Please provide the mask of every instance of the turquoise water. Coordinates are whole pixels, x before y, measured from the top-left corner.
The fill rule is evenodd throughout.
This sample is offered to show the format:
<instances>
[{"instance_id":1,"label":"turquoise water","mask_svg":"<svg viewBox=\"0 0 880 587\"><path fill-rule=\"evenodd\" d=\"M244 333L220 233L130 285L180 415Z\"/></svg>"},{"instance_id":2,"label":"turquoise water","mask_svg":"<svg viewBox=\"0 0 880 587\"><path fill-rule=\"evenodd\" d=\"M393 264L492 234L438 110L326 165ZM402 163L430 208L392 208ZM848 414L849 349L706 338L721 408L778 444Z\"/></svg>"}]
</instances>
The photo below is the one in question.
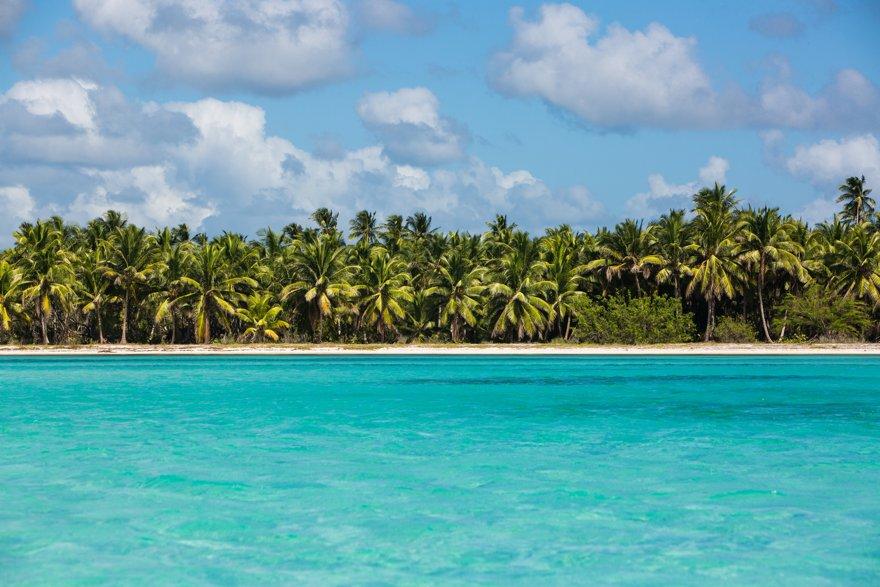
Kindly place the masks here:
<instances>
[{"instance_id":1,"label":"turquoise water","mask_svg":"<svg viewBox=\"0 0 880 587\"><path fill-rule=\"evenodd\" d=\"M880 360L872 358L512 357L86 357L0 359L0 584L132 583L147 584L569 584L573 583L688 584L878 584L880 572Z\"/></svg>"}]
</instances>

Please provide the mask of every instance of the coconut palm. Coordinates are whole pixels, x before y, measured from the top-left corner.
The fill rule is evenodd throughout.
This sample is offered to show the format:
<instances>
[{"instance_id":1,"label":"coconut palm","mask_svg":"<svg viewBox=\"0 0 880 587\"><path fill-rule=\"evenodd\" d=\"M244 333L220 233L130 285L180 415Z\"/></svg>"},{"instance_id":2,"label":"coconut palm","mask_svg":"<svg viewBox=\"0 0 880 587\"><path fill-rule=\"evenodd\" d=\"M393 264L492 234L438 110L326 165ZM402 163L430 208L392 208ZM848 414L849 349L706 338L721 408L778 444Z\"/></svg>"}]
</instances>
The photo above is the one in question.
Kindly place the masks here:
<instances>
[{"instance_id":1,"label":"coconut palm","mask_svg":"<svg viewBox=\"0 0 880 587\"><path fill-rule=\"evenodd\" d=\"M859 177L850 177L838 188L840 192L836 202L844 204L842 215L845 221L853 225L858 225L864 222L869 222L874 214L875 206L875 200L870 197L872 190L866 188L866 184L865 175Z\"/></svg>"},{"instance_id":2,"label":"coconut palm","mask_svg":"<svg viewBox=\"0 0 880 587\"><path fill-rule=\"evenodd\" d=\"M509 336L521 341L526 337L533 337L540 334L550 321L555 318L554 310L545 297L548 291L554 286L542 276L547 264L541 259L539 247L526 233L517 232L513 236L507 252L500 261L500 268L493 276L487 290L499 303L491 333L493 337Z\"/></svg>"},{"instance_id":3,"label":"coconut palm","mask_svg":"<svg viewBox=\"0 0 880 587\"><path fill-rule=\"evenodd\" d=\"M110 252L108 256L106 273L122 291L121 326L120 344L127 344L127 339L130 307L137 302L138 294L143 290L154 273L160 270L162 264L158 259L155 238L143 229L130 224L116 229L112 235Z\"/></svg>"},{"instance_id":4,"label":"coconut palm","mask_svg":"<svg viewBox=\"0 0 880 587\"><path fill-rule=\"evenodd\" d=\"M363 246L374 245L377 241L378 235L376 213L365 210L360 210L350 222L350 238L355 240L359 245Z\"/></svg>"},{"instance_id":5,"label":"coconut palm","mask_svg":"<svg viewBox=\"0 0 880 587\"><path fill-rule=\"evenodd\" d=\"M374 247L369 262L360 268L359 277L360 282L357 288L361 294L361 313L364 325L376 327L380 340L385 340L388 331L399 334L396 324L406 317L405 304L414 300L412 289L409 284L410 278L405 262L399 257L390 255L383 247Z\"/></svg>"},{"instance_id":6,"label":"coconut palm","mask_svg":"<svg viewBox=\"0 0 880 587\"><path fill-rule=\"evenodd\" d=\"M323 337L323 327L325 318L331 317L338 306L354 294L354 289L348 280L351 270L346 264L346 250L338 239L328 234L301 242L291 255L292 272L297 280L281 290L281 301L292 298L306 306L313 338L320 343Z\"/></svg>"},{"instance_id":7,"label":"coconut palm","mask_svg":"<svg viewBox=\"0 0 880 587\"><path fill-rule=\"evenodd\" d=\"M557 335L566 340L570 338L572 317L574 313L576 300L587 295L581 289L585 282L584 276L588 265L579 263L578 253L579 247L578 239L567 225L552 233L542 240L543 253L546 265L546 280L552 284L547 295L555 316Z\"/></svg>"},{"instance_id":8,"label":"coconut palm","mask_svg":"<svg viewBox=\"0 0 880 587\"><path fill-rule=\"evenodd\" d=\"M653 244L653 227L643 228L643 223L627 219L615 226L614 231L605 234L601 239L599 245L599 257L587 264L587 270L602 270L606 281L610 282L615 279L631 275L634 280L637 296L641 297L642 292L640 276L646 279L650 277L652 271L664 265L664 260L655 250Z\"/></svg>"},{"instance_id":9,"label":"coconut palm","mask_svg":"<svg viewBox=\"0 0 880 587\"><path fill-rule=\"evenodd\" d=\"M280 337L280 332L289 328L290 324L279 317L283 310L282 306L273 304L271 295L267 293L253 293L245 299L245 305L236 311L237 316L247 327L243 333L243 339L261 343L267 339L277 342Z\"/></svg>"},{"instance_id":10,"label":"coconut palm","mask_svg":"<svg viewBox=\"0 0 880 587\"><path fill-rule=\"evenodd\" d=\"M694 196L696 219L694 229L694 241L687 249L695 257L691 267L691 280L686 291L687 296L697 292L703 297L707 304L707 314L704 341L710 340L714 327L717 302L725 297L733 298L742 279L743 272L738 259L740 251L737 239L741 227L733 218L733 207L735 203L732 192L728 192L725 187L716 183L714 189L704 189Z\"/></svg>"},{"instance_id":11,"label":"coconut palm","mask_svg":"<svg viewBox=\"0 0 880 587\"><path fill-rule=\"evenodd\" d=\"M842 239L837 241L830 257L829 267L831 271L830 287L845 297L854 297L871 303L876 306L880 304L880 232L874 231L868 223L863 223L853 227Z\"/></svg>"},{"instance_id":12,"label":"coconut palm","mask_svg":"<svg viewBox=\"0 0 880 587\"><path fill-rule=\"evenodd\" d=\"M658 254L663 261L662 267L656 274L656 280L660 283L671 282L676 298L683 299L682 283L685 278L691 274L691 254L688 249L691 238L691 232L687 223L684 210L673 210L661 216L653 233Z\"/></svg>"},{"instance_id":13,"label":"coconut palm","mask_svg":"<svg viewBox=\"0 0 880 587\"><path fill-rule=\"evenodd\" d=\"M111 291L112 282L108 275L108 267L106 257L105 246L100 246L92 250L84 250L79 253L77 261L77 272L76 293L81 305L81 311L87 315L94 315L98 334L98 344L105 344L102 311L107 304L118 302L118 298Z\"/></svg>"},{"instance_id":14,"label":"coconut palm","mask_svg":"<svg viewBox=\"0 0 880 587\"><path fill-rule=\"evenodd\" d=\"M178 316L188 298L184 296L190 284L184 279L189 275L192 258L192 249L190 241L182 241L163 247L160 254L163 270L154 284L154 291L148 296L148 300L156 307L153 320L153 330L150 336L150 340L154 338L156 327L166 321L171 325L170 344L177 342Z\"/></svg>"},{"instance_id":15,"label":"coconut palm","mask_svg":"<svg viewBox=\"0 0 880 587\"><path fill-rule=\"evenodd\" d=\"M227 331L231 331L229 318L236 315L236 304L245 297L241 290L248 288L255 288L259 285L253 278L233 273L227 261L223 248L214 242L197 249L193 256L189 275L182 277L181 281L189 290L174 301L173 305L190 305L195 324L195 341L201 344L209 344L212 339L212 322L219 322Z\"/></svg>"},{"instance_id":16,"label":"coconut palm","mask_svg":"<svg viewBox=\"0 0 880 587\"><path fill-rule=\"evenodd\" d=\"M789 231L793 228L792 224L781 217L776 208L763 208L756 210L749 209L743 214L740 253L740 259L746 267L751 268L755 275L760 317L765 340L773 342L765 309L765 284L768 276L784 273L804 283L809 278L801 260L804 250L791 237Z\"/></svg>"},{"instance_id":17,"label":"coconut palm","mask_svg":"<svg viewBox=\"0 0 880 587\"><path fill-rule=\"evenodd\" d=\"M478 265L473 257L469 255L466 248L460 246L453 249L441 258L437 275L437 283L427 291L438 298L440 307L439 322L442 326L449 325L452 341L456 343L460 342L463 325L475 326L477 319L476 314L480 305L482 295L486 288L483 280L487 269Z\"/></svg>"},{"instance_id":18,"label":"coconut palm","mask_svg":"<svg viewBox=\"0 0 880 587\"><path fill-rule=\"evenodd\" d=\"M49 345L48 330L48 322L57 308L68 308L74 295L73 284L75 280L72 254L64 248L63 234L56 226L49 222L38 222L32 225L26 223L15 235L19 254L18 264L22 270L22 299L33 304L40 324L42 344Z\"/></svg>"}]
</instances>

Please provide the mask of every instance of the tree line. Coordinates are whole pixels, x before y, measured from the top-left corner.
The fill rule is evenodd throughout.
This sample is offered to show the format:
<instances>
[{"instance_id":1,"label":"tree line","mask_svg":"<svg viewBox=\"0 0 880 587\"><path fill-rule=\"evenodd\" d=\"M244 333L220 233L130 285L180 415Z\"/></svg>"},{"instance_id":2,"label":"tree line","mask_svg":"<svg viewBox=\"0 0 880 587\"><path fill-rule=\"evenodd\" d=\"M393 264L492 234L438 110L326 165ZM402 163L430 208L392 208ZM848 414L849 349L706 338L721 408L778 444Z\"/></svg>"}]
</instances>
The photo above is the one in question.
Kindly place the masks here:
<instances>
[{"instance_id":1,"label":"tree line","mask_svg":"<svg viewBox=\"0 0 880 587\"><path fill-rule=\"evenodd\" d=\"M228 231L209 239L205 234L192 234L186 225L149 231L128 222L124 215L112 210L80 227L57 217L22 225L14 234L15 245L0 254L0 336L8 342L76 344L93 342L156 343L265 342L528 341L571 340L587 306L661 297L676 302L708 342L721 316L734 318L768 342L783 340L821 313L828 323L807 331L811 337L836 334L876 337L880 289L880 224L864 177L850 177L840 187L841 212L831 220L812 226L772 208L740 207L735 191L717 183L694 194L692 210L672 210L650 223L629 219L590 234L562 224L533 237L499 214L482 234L438 231L427 214L390 215L380 223L375 213L359 211L344 234L335 212L322 207L312 214L313 226L288 225L281 230L262 229L254 239Z\"/></svg>"}]
</instances>

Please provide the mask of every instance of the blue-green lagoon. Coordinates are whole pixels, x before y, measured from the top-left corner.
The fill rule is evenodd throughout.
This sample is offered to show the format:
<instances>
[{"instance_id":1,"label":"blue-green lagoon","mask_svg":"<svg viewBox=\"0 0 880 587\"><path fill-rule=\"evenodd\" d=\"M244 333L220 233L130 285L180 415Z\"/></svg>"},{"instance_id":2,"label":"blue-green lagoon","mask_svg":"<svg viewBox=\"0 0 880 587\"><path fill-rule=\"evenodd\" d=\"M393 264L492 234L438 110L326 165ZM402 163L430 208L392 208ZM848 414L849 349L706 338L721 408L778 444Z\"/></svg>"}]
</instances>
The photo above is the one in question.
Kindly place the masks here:
<instances>
[{"instance_id":1,"label":"blue-green lagoon","mask_svg":"<svg viewBox=\"0 0 880 587\"><path fill-rule=\"evenodd\" d=\"M544 584L879 584L880 578L880 359L867 357L399 357L384 356L78 357L0 358L0 582L4 584Z\"/></svg>"}]
</instances>

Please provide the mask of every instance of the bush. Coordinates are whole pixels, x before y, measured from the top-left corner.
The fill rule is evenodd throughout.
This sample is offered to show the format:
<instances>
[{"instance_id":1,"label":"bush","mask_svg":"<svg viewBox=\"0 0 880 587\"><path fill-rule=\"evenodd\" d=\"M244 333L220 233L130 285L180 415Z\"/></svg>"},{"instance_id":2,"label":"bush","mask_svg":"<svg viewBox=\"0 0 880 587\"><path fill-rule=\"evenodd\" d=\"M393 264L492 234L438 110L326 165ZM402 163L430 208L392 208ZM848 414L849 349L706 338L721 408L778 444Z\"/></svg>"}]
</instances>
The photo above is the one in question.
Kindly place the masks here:
<instances>
[{"instance_id":1,"label":"bush","mask_svg":"<svg viewBox=\"0 0 880 587\"><path fill-rule=\"evenodd\" d=\"M713 331L712 336L713 340L724 343L754 343L757 339L757 334L753 325L746 320L732 317L722 317Z\"/></svg>"},{"instance_id":2,"label":"bush","mask_svg":"<svg viewBox=\"0 0 880 587\"><path fill-rule=\"evenodd\" d=\"M574 330L574 338L581 342L603 344L653 344L689 342L693 340L696 332L695 324L691 315L684 312L678 300L662 296L656 296L628 299L621 296L616 296L595 301L585 297L578 301L575 310L577 324Z\"/></svg>"},{"instance_id":3,"label":"bush","mask_svg":"<svg viewBox=\"0 0 880 587\"><path fill-rule=\"evenodd\" d=\"M839 341L864 339L864 334L871 325L869 309L865 303L828 292L817 286L813 286L799 296L789 295L779 309L779 315L774 324L779 331L785 326L787 336L804 337L809 340L826 340Z\"/></svg>"}]
</instances>

